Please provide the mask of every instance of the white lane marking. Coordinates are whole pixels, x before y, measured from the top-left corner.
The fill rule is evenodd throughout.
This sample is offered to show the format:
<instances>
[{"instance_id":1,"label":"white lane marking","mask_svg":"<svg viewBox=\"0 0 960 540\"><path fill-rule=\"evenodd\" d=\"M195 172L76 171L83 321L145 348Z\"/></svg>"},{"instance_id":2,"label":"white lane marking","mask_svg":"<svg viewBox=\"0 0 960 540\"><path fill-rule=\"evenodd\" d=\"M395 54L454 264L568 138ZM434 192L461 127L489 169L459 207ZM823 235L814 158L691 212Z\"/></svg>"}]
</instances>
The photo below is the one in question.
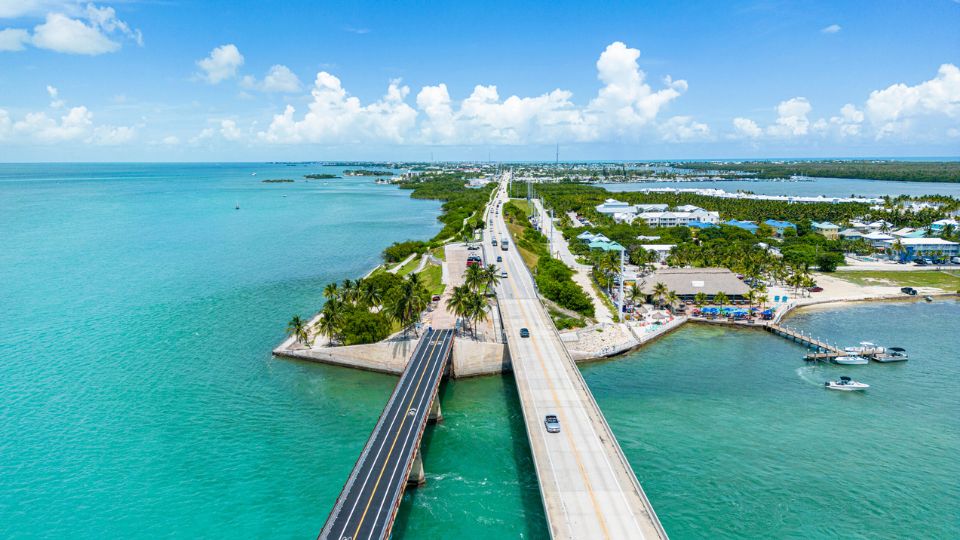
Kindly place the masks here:
<instances>
[{"instance_id":1,"label":"white lane marking","mask_svg":"<svg viewBox=\"0 0 960 540\"><path fill-rule=\"evenodd\" d=\"M350 523L360 501L362 497L357 497L354 502L344 524L343 532L345 532ZM399 410L393 411L393 416L386 433L388 433L392 430L397 421L403 417ZM362 494L371 478L372 473L375 467L370 466L366 476L360 486L360 493ZM387 443L388 437L384 437L379 449L374 457L373 464L379 462L380 456ZM413 387L412 383L406 387L401 400L401 404L406 399ZM424 346L424 350L430 346L429 339ZM411 382L414 378L414 372L411 372ZM391 398L391 403L393 402L393 398ZM421 339L427 338L425 336Z\"/></svg>"},{"instance_id":2,"label":"white lane marking","mask_svg":"<svg viewBox=\"0 0 960 540\"><path fill-rule=\"evenodd\" d=\"M390 477L385 489L389 490L385 494L391 494L389 498L385 496L381 501L373 523L380 524L380 515L384 508L388 503L392 508L394 504L394 498L399 496L402 489L397 492L397 495L393 495L394 489L395 476L401 469L400 467L395 467ZM432 356L428 361L429 366L428 371L431 372L442 363L443 359L449 350L448 346L452 344L452 340L440 348L440 353L434 360ZM433 396L433 391L423 393L418 402L419 410L426 411L429 405L426 401ZM411 438L415 432L420 433L419 429L412 428L420 422L415 422L411 427L404 439L403 446L406 447L409 443ZM412 452L407 455L405 461L412 459L416 449L411 447ZM374 533L378 527L375 525L371 530L368 538L372 538ZM427 416L424 411L422 416ZM407 468L403 468L405 473ZM442 337L441 340L446 339Z\"/></svg>"}]
</instances>

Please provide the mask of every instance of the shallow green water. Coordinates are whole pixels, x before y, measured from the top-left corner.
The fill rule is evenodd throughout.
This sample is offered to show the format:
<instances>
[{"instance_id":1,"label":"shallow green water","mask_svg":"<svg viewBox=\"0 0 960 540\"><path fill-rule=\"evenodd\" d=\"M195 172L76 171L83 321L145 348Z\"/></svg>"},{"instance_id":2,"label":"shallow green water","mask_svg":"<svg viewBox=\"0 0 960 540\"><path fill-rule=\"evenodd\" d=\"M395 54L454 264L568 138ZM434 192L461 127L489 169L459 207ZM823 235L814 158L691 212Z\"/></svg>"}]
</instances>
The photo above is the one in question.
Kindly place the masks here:
<instances>
[{"instance_id":1,"label":"shallow green water","mask_svg":"<svg viewBox=\"0 0 960 540\"><path fill-rule=\"evenodd\" d=\"M124 165L0 165L0 478L0 537L258 537L309 538L317 534L396 381L394 377L274 359L270 355L292 313L313 314L325 282L361 275L378 262L379 252L393 240L431 237L437 230L438 203L411 200L407 191L361 179L262 185L259 179L293 177L336 169L258 165ZM511 510L490 524L491 530L537 528L536 485L524 471L530 467L514 457L511 434L518 426L508 407L511 387L496 379L449 387L449 421L437 430L427 458L431 471L451 470L456 462L442 456L444 447L470 457L471 471L430 480L439 492L462 497L452 484L462 478L471 486L488 486ZM429 495L405 505L412 532L422 523ZM472 514L474 507L459 503L460 513L444 514L450 522ZM488 433L464 440L459 426Z\"/></svg>"},{"instance_id":2,"label":"shallow green water","mask_svg":"<svg viewBox=\"0 0 960 540\"><path fill-rule=\"evenodd\" d=\"M687 326L625 359L588 366L582 371L671 538L960 538L960 343L960 304L952 300L932 303L878 304L807 312L788 320L789 324L851 346L862 340L907 348L912 359L904 364L853 366L805 366L801 347L760 331ZM821 382L846 374L873 386L863 395L823 390Z\"/></svg>"}]
</instances>

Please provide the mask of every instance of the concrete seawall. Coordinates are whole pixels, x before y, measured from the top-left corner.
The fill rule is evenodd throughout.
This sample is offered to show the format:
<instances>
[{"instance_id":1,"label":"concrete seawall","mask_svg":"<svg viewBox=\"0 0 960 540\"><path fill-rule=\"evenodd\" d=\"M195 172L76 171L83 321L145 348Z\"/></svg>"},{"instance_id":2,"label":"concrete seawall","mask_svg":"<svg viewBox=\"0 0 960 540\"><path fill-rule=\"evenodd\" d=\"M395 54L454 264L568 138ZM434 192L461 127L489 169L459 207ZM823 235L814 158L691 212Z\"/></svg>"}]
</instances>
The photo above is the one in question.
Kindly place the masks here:
<instances>
[{"instance_id":1,"label":"concrete seawall","mask_svg":"<svg viewBox=\"0 0 960 540\"><path fill-rule=\"evenodd\" d=\"M420 340L415 338L407 340L394 340L370 344L346 346L311 348L297 347L290 339L273 351L274 356L296 359L396 375L401 374ZM464 339L454 341L452 356L452 377L461 378L497 374L511 370L509 356L504 345L499 343L481 342Z\"/></svg>"}]
</instances>

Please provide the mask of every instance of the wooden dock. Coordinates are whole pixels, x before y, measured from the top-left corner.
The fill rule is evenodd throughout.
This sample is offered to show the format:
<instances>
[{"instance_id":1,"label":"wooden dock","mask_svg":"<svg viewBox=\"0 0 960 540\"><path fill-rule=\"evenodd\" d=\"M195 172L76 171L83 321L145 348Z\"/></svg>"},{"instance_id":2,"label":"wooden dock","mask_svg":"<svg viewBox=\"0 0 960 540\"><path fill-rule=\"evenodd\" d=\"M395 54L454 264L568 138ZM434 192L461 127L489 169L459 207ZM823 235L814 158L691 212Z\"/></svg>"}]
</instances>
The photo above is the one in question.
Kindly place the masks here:
<instances>
[{"instance_id":1,"label":"wooden dock","mask_svg":"<svg viewBox=\"0 0 960 540\"><path fill-rule=\"evenodd\" d=\"M828 359L849 354L835 346L794 329L788 328L778 324L769 323L763 326L769 331L784 338L803 345L815 351L806 358L813 360Z\"/></svg>"}]
</instances>

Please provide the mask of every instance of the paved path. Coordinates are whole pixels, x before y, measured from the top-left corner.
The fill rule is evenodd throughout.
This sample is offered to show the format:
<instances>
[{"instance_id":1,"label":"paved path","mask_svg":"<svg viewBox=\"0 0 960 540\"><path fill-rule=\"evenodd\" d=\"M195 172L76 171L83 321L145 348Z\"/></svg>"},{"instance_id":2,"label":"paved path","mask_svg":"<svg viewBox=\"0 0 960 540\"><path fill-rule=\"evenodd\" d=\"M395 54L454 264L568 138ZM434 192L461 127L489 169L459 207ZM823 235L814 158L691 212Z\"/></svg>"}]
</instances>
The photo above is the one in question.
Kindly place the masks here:
<instances>
[{"instance_id":1,"label":"paved path","mask_svg":"<svg viewBox=\"0 0 960 540\"><path fill-rule=\"evenodd\" d=\"M549 217L541 220L541 232L549 238L552 236L552 245L554 256L558 258L574 271L573 279L584 291L590 298L594 306L595 318L598 323L613 323L612 314L600 298L592 284L591 267L578 262L570 250L568 244L561 231L550 224ZM540 199L532 199L533 202L541 216L548 216L543 207Z\"/></svg>"},{"instance_id":2,"label":"paved path","mask_svg":"<svg viewBox=\"0 0 960 540\"><path fill-rule=\"evenodd\" d=\"M435 330L425 334L410 360L335 504L318 538L330 540L388 538L425 427L430 407L437 395L438 387L452 349L453 330Z\"/></svg>"},{"instance_id":3,"label":"paved path","mask_svg":"<svg viewBox=\"0 0 960 540\"><path fill-rule=\"evenodd\" d=\"M599 539L608 538L645 539L666 538L666 534L601 412L537 296L532 279L513 247L502 254L509 277L503 280L497 291L530 446L551 534L554 539ZM557 414L561 425L561 433L546 433L543 417L548 414ZM494 230L498 233L507 231L501 215L494 214ZM529 328L530 338L520 338L520 328ZM500 201L505 200L505 193L501 192ZM483 248L491 249L486 241Z\"/></svg>"},{"instance_id":4,"label":"paved path","mask_svg":"<svg viewBox=\"0 0 960 540\"><path fill-rule=\"evenodd\" d=\"M398 264L392 268L387 271L390 273L395 274L405 265L413 259L416 255L416 253L412 253Z\"/></svg>"}]
</instances>

